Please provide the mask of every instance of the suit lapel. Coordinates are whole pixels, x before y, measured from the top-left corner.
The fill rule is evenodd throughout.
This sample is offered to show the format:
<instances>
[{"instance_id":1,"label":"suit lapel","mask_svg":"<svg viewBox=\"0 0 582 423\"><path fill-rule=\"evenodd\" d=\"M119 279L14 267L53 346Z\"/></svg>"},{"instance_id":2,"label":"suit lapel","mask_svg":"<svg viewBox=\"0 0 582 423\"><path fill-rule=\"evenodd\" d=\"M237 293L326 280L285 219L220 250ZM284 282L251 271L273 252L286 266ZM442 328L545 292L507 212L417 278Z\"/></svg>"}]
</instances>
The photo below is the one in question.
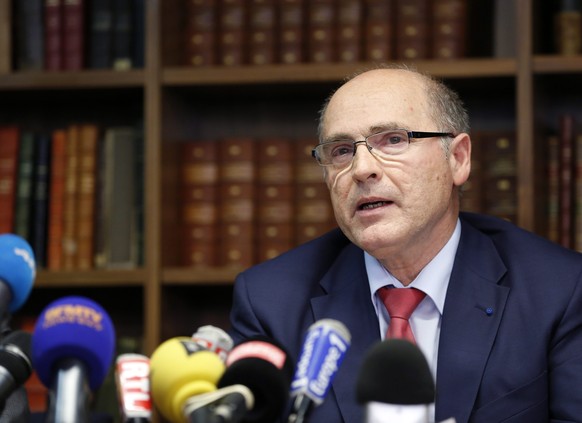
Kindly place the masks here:
<instances>
[{"instance_id":1,"label":"suit lapel","mask_svg":"<svg viewBox=\"0 0 582 423\"><path fill-rule=\"evenodd\" d=\"M362 421L362 412L355 402L355 390L356 382L363 356L373 343L380 340L379 327L376 315L370 299L370 292L362 250L350 244L337 259L335 263L321 281L321 286L328 295L313 298L311 302L315 321L325 318L335 319L345 324L351 334L351 344L337 373L332 384L332 389L345 422Z\"/></svg>"},{"instance_id":2,"label":"suit lapel","mask_svg":"<svg viewBox=\"0 0 582 423\"><path fill-rule=\"evenodd\" d=\"M467 422L476 399L482 375L502 317L509 289L498 284L506 269L490 239L467 224L463 224L461 238L450 280L444 307L439 345L437 372L436 420L440 421L455 416L458 423Z\"/></svg>"}]
</instances>

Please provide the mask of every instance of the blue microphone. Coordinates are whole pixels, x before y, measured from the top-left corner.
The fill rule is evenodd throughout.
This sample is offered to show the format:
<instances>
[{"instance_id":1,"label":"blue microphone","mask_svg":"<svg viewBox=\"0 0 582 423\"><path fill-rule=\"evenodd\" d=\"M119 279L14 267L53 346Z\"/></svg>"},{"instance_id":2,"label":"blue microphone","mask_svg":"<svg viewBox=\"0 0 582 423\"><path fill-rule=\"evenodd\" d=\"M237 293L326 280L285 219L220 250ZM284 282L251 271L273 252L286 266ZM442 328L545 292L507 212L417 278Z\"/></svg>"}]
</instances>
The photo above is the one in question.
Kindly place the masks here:
<instances>
[{"instance_id":1,"label":"blue microphone","mask_svg":"<svg viewBox=\"0 0 582 423\"><path fill-rule=\"evenodd\" d=\"M112 363L115 350L115 331L110 317L102 307L90 299L79 296L68 296L50 303L41 313L36 323L32 339L32 351L33 365L41 381L49 390L49 404L46 422L71 423L81 421L88 421L91 394L98 389L104 380Z\"/></svg>"},{"instance_id":2,"label":"blue microphone","mask_svg":"<svg viewBox=\"0 0 582 423\"><path fill-rule=\"evenodd\" d=\"M18 310L25 303L29 296L36 276L36 270L35 257L32 249L25 239L17 235L5 233L0 235L0 317L7 311L12 313Z\"/></svg>"},{"instance_id":3,"label":"blue microphone","mask_svg":"<svg viewBox=\"0 0 582 423\"><path fill-rule=\"evenodd\" d=\"M293 410L288 419L288 423L298 423L303 422L307 413L312 405L317 406L322 403L329 389L337 371L342 362L351 341L351 335L343 323L332 319L323 319L314 323L308 328L296 370L294 378L291 384L291 397L295 399L293 403Z\"/></svg>"}]
</instances>

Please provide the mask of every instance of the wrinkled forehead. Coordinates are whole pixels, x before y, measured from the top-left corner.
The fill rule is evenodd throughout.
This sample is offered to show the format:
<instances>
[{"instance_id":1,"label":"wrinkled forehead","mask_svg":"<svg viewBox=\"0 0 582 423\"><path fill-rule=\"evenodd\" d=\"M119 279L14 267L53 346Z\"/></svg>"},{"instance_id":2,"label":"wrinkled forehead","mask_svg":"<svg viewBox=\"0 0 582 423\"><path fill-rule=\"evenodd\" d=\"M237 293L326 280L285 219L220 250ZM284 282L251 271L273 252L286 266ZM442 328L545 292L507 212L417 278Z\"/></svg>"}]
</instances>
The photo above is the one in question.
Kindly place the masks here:
<instances>
[{"instance_id":1,"label":"wrinkled forehead","mask_svg":"<svg viewBox=\"0 0 582 423\"><path fill-rule=\"evenodd\" d=\"M400 70L378 70L365 73L348 82L338 89L331 98L323 117L322 134L324 138L336 133L354 133L366 135L367 129L387 121L399 124L404 128L415 130L429 126L433 126L428 110L425 83L420 76L411 72Z\"/></svg>"}]
</instances>

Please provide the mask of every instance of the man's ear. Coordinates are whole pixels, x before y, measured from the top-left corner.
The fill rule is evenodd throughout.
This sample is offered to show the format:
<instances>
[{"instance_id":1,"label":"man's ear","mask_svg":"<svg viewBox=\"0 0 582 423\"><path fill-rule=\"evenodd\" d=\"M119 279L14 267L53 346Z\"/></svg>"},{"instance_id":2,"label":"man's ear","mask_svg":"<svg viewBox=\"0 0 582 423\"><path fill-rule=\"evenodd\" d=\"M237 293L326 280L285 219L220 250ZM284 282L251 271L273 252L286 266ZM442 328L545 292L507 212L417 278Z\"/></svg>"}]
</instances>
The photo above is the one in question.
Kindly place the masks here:
<instances>
[{"instance_id":1,"label":"man's ear","mask_svg":"<svg viewBox=\"0 0 582 423\"><path fill-rule=\"evenodd\" d=\"M464 184L469 177L471 168L471 141L470 136L466 133L461 133L455 137L451 143L449 160L455 186L460 186Z\"/></svg>"}]
</instances>

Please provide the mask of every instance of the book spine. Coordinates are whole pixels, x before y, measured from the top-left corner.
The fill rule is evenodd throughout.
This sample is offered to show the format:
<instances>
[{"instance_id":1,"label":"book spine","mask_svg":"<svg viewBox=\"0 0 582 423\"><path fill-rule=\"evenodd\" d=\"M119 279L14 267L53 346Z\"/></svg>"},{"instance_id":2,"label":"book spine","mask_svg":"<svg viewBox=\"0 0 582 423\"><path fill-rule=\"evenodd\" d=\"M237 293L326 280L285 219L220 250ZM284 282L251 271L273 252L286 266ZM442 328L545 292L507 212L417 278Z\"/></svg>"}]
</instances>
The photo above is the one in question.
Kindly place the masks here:
<instances>
[{"instance_id":1,"label":"book spine","mask_svg":"<svg viewBox=\"0 0 582 423\"><path fill-rule=\"evenodd\" d=\"M78 246L76 237L77 233L78 215L78 209L79 171L79 125L73 124L66 129L66 146L65 181L63 203L63 229L62 240L63 270L75 270L77 263Z\"/></svg>"},{"instance_id":2,"label":"book spine","mask_svg":"<svg viewBox=\"0 0 582 423\"><path fill-rule=\"evenodd\" d=\"M92 0L90 4L90 12L88 18L90 23L89 38L90 47L88 57L88 64L91 69L108 69L112 67L113 29L113 13L111 0Z\"/></svg>"},{"instance_id":3,"label":"book spine","mask_svg":"<svg viewBox=\"0 0 582 423\"><path fill-rule=\"evenodd\" d=\"M582 53L582 6L579 1L565 0L558 1L558 9L554 16L554 29L555 47L558 54L563 55L577 55Z\"/></svg>"},{"instance_id":4,"label":"book spine","mask_svg":"<svg viewBox=\"0 0 582 423\"><path fill-rule=\"evenodd\" d=\"M14 229L14 215L16 200L16 192L18 161L18 155L20 140L20 127L12 125L0 126L0 233L11 233Z\"/></svg>"},{"instance_id":5,"label":"book spine","mask_svg":"<svg viewBox=\"0 0 582 423\"><path fill-rule=\"evenodd\" d=\"M13 35L13 27L14 27L12 15L12 7L13 9L12 1L8 0L0 1L0 74L5 74L12 71L13 45L15 43L15 39Z\"/></svg>"},{"instance_id":6,"label":"book spine","mask_svg":"<svg viewBox=\"0 0 582 423\"><path fill-rule=\"evenodd\" d=\"M39 134L37 139L35 157L35 173L33 197L31 239L31 246L35 254L35 260L38 268L46 268L47 262L47 231L49 171L50 161L51 137L46 134Z\"/></svg>"},{"instance_id":7,"label":"book spine","mask_svg":"<svg viewBox=\"0 0 582 423\"><path fill-rule=\"evenodd\" d=\"M30 131L22 131L19 150L16 195L15 226L13 231L31 243L31 233L32 213L34 173L35 169L34 165L35 161L34 157L36 140L36 135Z\"/></svg>"},{"instance_id":8,"label":"book spine","mask_svg":"<svg viewBox=\"0 0 582 423\"><path fill-rule=\"evenodd\" d=\"M295 244L301 244L322 235L336 226L335 220L328 189L324 181L322 168L316 163L311 154L312 149L317 145L317 140L310 138L296 140L295 146L295 196Z\"/></svg>"},{"instance_id":9,"label":"book spine","mask_svg":"<svg viewBox=\"0 0 582 423\"><path fill-rule=\"evenodd\" d=\"M560 142L560 171L559 204L560 214L559 243L566 248L572 248L573 244L573 221L572 217L573 213L573 177L574 155L574 121L573 116L569 114L561 115L559 124L560 130L559 134Z\"/></svg>"},{"instance_id":10,"label":"book spine","mask_svg":"<svg viewBox=\"0 0 582 423\"><path fill-rule=\"evenodd\" d=\"M336 61L336 55L337 51L336 40L337 8L337 3L333 0L313 0L308 2L308 12L307 61L313 63L331 63Z\"/></svg>"},{"instance_id":11,"label":"book spine","mask_svg":"<svg viewBox=\"0 0 582 423\"><path fill-rule=\"evenodd\" d=\"M209 66L217 64L217 0L202 0L197 2L192 1L186 2L185 53L185 64L192 66Z\"/></svg>"},{"instance_id":12,"label":"book spine","mask_svg":"<svg viewBox=\"0 0 582 423\"><path fill-rule=\"evenodd\" d=\"M432 58L437 59L457 59L465 56L466 46L466 33L467 7L466 0L434 0L432 12L433 20L431 27L432 29Z\"/></svg>"},{"instance_id":13,"label":"book spine","mask_svg":"<svg viewBox=\"0 0 582 423\"><path fill-rule=\"evenodd\" d=\"M363 2L360 0L339 0L338 5L336 38L337 52L337 60L340 62L351 63L360 61L362 57L363 44Z\"/></svg>"},{"instance_id":14,"label":"book spine","mask_svg":"<svg viewBox=\"0 0 582 423\"><path fill-rule=\"evenodd\" d=\"M547 155L547 180L548 192L547 215L547 223L548 221L547 238L554 242L559 243L559 189L560 171L559 167L560 155L560 150L559 139L557 135L550 135L547 139L548 152Z\"/></svg>"},{"instance_id":15,"label":"book spine","mask_svg":"<svg viewBox=\"0 0 582 423\"><path fill-rule=\"evenodd\" d=\"M16 30L16 59L17 69L23 71L38 71L44 69L44 7L43 0L21 0L14 2L15 8Z\"/></svg>"},{"instance_id":16,"label":"book spine","mask_svg":"<svg viewBox=\"0 0 582 423\"><path fill-rule=\"evenodd\" d=\"M127 70L133 68L132 57L132 34L133 30L132 25L133 24L132 17L133 12L132 7L132 0L113 0L113 45L112 54L113 68L116 70Z\"/></svg>"},{"instance_id":17,"label":"book spine","mask_svg":"<svg viewBox=\"0 0 582 423\"><path fill-rule=\"evenodd\" d=\"M390 60L394 55L394 23L393 0L364 0L365 11L364 12L364 49L363 56L365 61L378 61L378 62Z\"/></svg>"},{"instance_id":18,"label":"book spine","mask_svg":"<svg viewBox=\"0 0 582 423\"><path fill-rule=\"evenodd\" d=\"M85 0L64 0L63 13L63 49L64 53L63 60L63 68L66 70L80 70L84 68L85 64Z\"/></svg>"},{"instance_id":19,"label":"book spine","mask_svg":"<svg viewBox=\"0 0 582 423\"><path fill-rule=\"evenodd\" d=\"M256 166L255 141L251 138L228 138L220 141L222 155L219 167L219 185L220 211L219 216L220 234L219 265L226 266L247 267L255 263L255 235L254 231L255 217Z\"/></svg>"},{"instance_id":20,"label":"book spine","mask_svg":"<svg viewBox=\"0 0 582 423\"><path fill-rule=\"evenodd\" d=\"M45 0L44 11L45 35L44 44L45 42L45 69L49 71L61 71L63 67L63 6L61 0Z\"/></svg>"},{"instance_id":21,"label":"book spine","mask_svg":"<svg viewBox=\"0 0 582 423\"><path fill-rule=\"evenodd\" d=\"M95 199L96 191L97 147L99 132L97 125L93 124L82 124L79 129L78 178L79 184L78 188L76 238L78 248L76 268L80 270L87 270L94 268L94 243L95 221Z\"/></svg>"},{"instance_id":22,"label":"book spine","mask_svg":"<svg viewBox=\"0 0 582 423\"><path fill-rule=\"evenodd\" d=\"M304 62L305 58L304 36L305 12L305 6L303 0L280 0L279 5L280 38L278 48L278 62L284 64L295 64Z\"/></svg>"},{"instance_id":23,"label":"book spine","mask_svg":"<svg viewBox=\"0 0 582 423\"><path fill-rule=\"evenodd\" d=\"M491 214L516 223L517 213L517 188L516 181L517 177L516 144L515 131L483 131L480 136L481 150L484 158L483 179L484 197L483 204L485 213Z\"/></svg>"},{"instance_id":24,"label":"book spine","mask_svg":"<svg viewBox=\"0 0 582 423\"><path fill-rule=\"evenodd\" d=\"M430 52L429 24L430 20L430 4L429 0L395 0L396 36L396 58L400 60L412 60L425 59L429 58Z\"/></svg>"},{"instance_id":25,"label":"book spine","mask_svg":"<svg viewBox=\"0 0 582 423\"><path fill-rule=\"evenodd\" d=\"M66 156L67 148L67 135L66 130L62 129L53 130L51 142L50 174L49 181L49 206L48 227L47 268L50 270L60 270L64 268L63 253L64 219L64 207L66 172L67 160Z\"/></svg>"},{"instance_id":26,"label":"book spine","mask_svg":"<svg viewBox=\"0 0 582 423\"><path fill-rule=\"evenodd\" d=\"M132 20L132 62L135 68L143 68L145 65L145 29L146 7L146 0L133 0L132 7L133 7Z\"/></svg>"},{"instance_id":27,"label":"book spine","mask_svg":"<svg viewBox=\"0 0 582 423\"><path fill-rule=\"evenodd\" d=\"M182 266L205 266L212 267L218 265L218 177L217 144L214 140L203 140L183 143L181 147L181 214L183 229L181 233L182 237Z\"/></svg>"},{"instance_id":28,"label":"book spine","mask_svg":"<svg viewBox=\"0 0 582 423\"><path fill-rule=\"evenodd\" d=\"M218 14L219 20L218 29L219 33L218 38L218 63L224 66L237 66L245 63L246 49L245 36L247 31L246 26L246 15L247 9L244 0L219 0L219 9Z\"/></svg>"},{"instance_id":29,"label":"book spine","mask_svg":"<svg viewBox=\"0 0 582 423\"><path fill-rule=\"evenodd\" d=\"M293 153L292 146L289 139L266 138L258 141L258 154L257 164L258 168L257 221L257 261L261 262L275 257L292 248L294 244L293 231L294 214Z\"/></svg>"},{"instance_id":30,"label":"book spine","mask_svg":"<svg viewBox=\"0 0 582 423\"><path fill-rule=\"evenodd\" d=\"M247 40L248 50L248 63L252 65L259 65L272 64L276 62L276 54L277 46L276 44L277 36L276 7L275 0L248 0L248 24L247 28L248 34Z\"/></svg>"}]
</instances>

